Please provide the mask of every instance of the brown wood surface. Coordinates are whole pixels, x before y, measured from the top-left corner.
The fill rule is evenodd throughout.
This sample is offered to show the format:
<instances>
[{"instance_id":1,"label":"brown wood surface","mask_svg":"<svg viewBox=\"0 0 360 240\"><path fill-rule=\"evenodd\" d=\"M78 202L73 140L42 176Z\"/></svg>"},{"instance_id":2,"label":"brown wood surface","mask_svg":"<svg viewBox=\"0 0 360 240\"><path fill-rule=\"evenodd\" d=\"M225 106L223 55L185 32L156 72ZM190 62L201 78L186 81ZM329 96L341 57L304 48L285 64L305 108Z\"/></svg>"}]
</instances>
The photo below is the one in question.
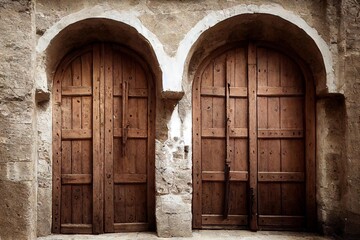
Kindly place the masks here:
<instances>
[{"instance_id":1,"label":"brown wood surface","mask_svg":"<svg viewBox=\"0 0 360 240\"><path fill-rule=\"evenodd\" d=\"M235 225L239 228L247 224L247 203L247 199L248 163L247 154L242 153L247 151L248 135L247 106L246 49L238 48L218 55L207 63L198 74L194 83L193 90L193 180L194 187L193 206L193 228L216 228L221 226L225 228L231 228ZM226 194L225 163L230 164L229 185L229 192ZM228 197L229 202L225 203Z\"/></svg>"},{"instance_id":2,"label":"brown wood surface","mask_svg":"<svg viewBox=\"0 0 360 240\"><path fill-rule=\"evenodd\" d=\"M114 134L113 119L113 61L113 53L110 46L105 46L104 56L105 80L104 78L105 86L105 105L104 109L105 113L105 153L105 176L104 197L105 195L104 208L105 223L104 232L114 232L114 213L113 215L114 207L114 199L113 195L114 189L113 157L113 138Z\"/></svg>"},{"instance_id":3,"label":"brown wood surface","mask_svg":"<svg viewBox=\"0 0 360 240\"><path fill-rule=\"evenodd\" d=\"M303 87L304 81L300 73L297 65L287 56L275 50L259 47L257 52L258 92L258 153L259 157L258 162L259 169L258 177L259 195L258 200L259 214L260 216L258 222L260 229L268 229L274 226L274 229L289 228L300 228L306 213L304 204L305 202L305 182L304 135L304 91Z\"/></svg>"},{"instance_id":4,"label":"brown wood surface","mask_svg":"<svg viewBox=\"0 0 360 240\"><path fill-rule=\"evenodd\" d=\"M250 230L256 231L258 227L257 218L258 211L257 206L257 192L258 188L257 183L257 173L258 169L257 160L257 153L258 149L257 140L257 100L256 89L257 85L256 64L256 46L251 42L248 47L248 65L249 103L249 169L249 177L249 198L250 214Z\"/></svg>"},{"instance_id":5,"label":"brown wood surface","mask_svg":"<svg viewBox=\"0 0 360 240\"><path fill-rule=\"evenodd\" d=\"M268 45L249 43L247 46L215 51L200 67L195 77L193 89L193 228L240 228L245 223L251 230L266 229L310 229L315 226L316 219L315 194L315 126L314 85L306 67L299 60ZM229 159L231 163L230 179L229 214L230 220L223 216L223 206L226 202L225 186L224 159ZM249 221L240 223L236 222L237 216L248 216ZM230 82L230 93L226 93L226 84ZM229 126L227 120L230 116Z\"/></svg>"},{"instance_id":6,"label":"brown wood surface","mask_svg":"<svg viewBox=\"0 0 360 240\"><path fill-rule=\"evenodd\" d=\"M315 111L316 108L315 103L315 89L313 79L311 75L309 74L309 70L302 65L302 69L304 73L306 97L305 98L305 124L306 128L305 141L305 160L306 182L306 225L308 229L315 231L317 224L316 191L316 150L315 152L316 144L316 126L315 120L316 116Z\"/></svg>"},{"instance_id":7,"label":"brown wood surface","mask_svg":"<svg viewBox=\"0 0 360 240\"><path fill-rule=\"evenodd\" d=\"M154 132L155 106L151 76L143 60L128 50L114 45L98 43L92 45L68 55L60 65L54 79L53 110L53 146L54 150L53 183L53 233L98 233L120 231L140 231L154 229L154 211L155 205L154 194L155 190L154 183ZM123 87L124 78L127 85Z\"/></svg>"},{"instance_id":8,"label":"brown wood surface","mask_svg":"<svg viewBox=\"0 0 360 240\"><path fill-rule=\"evenodd\" d=\"M103 157L101 147L101 105L100 101L101 85L101 81L103 81L103 76L102 63L101 59L102 53L101 46L98 44L93 46L93 180L94 178L93 185L93 233L103 233L103 183L102 178L103 164Z\"/></svg>"}]
</instances>

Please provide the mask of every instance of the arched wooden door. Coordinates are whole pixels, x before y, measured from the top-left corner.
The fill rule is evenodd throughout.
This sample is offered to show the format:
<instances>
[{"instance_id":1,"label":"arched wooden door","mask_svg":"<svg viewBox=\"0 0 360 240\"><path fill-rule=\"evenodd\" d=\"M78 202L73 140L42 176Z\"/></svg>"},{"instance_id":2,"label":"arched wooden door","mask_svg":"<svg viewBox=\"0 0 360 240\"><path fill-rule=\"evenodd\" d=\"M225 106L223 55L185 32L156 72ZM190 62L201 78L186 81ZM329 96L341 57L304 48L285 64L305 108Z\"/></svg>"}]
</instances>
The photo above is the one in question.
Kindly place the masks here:
<instances>
[{"instance_id":1,"label":"arched wooden door","mask_svg":"<svg viewBox=\"0 0 360 240\"><path fill-rule=\"evenodd\" d=\"M94 44L85 48L67 55L56 72L53 88L53 233L94 233L149 230L154 228L154 116L155 112L154 89L151 76L145 64L136 54L119 46L110 44Z\"/></svg>"},{"instance_id":2,"label":"arched wooden door","mask_svg":"<svg viewBox=\"0 0 360 240\"><path fill-rule=\"evenodd\" d=\"M249 43L217 51L200 66L194 82L193 91L193 222L194 228L249 228L253 230L262 229L298 229L313 228L315 219L315 144L314 87L311 79L297 63L286 54L271 47Z\"/></svg>"}]
</instances>

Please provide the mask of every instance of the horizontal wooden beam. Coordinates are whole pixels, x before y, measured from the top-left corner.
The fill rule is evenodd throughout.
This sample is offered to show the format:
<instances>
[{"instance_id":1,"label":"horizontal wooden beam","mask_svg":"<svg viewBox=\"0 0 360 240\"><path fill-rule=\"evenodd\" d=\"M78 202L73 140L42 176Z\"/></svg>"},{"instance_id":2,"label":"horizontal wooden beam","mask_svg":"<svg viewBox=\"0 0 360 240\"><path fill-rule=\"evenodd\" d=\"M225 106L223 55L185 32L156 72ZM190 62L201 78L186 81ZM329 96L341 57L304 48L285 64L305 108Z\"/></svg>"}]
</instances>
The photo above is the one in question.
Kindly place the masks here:
<instances>
[{"instance_id":1,"label":"horizontal wooden beam","mask_svg":"<svg viewBox=\"0 0 360 240\"><path fill-rule=\"evenodd\" d=\"M114 226L114 231L117 232L125 232L144 231L149 230L149 224L147 223L115 223Z\"/></svg>"},{"instance_id":2,"label":"horizontal wooden beam","mask_svg":"<svg viewBox=\"0 0 360 240\"><path fill-rule=\"evenodd\" d=\"M61 178L62 184L88 184L92 183L92 175L90 174L61 174Z\"/></svg>"},{"instance_id":3,"label":"horizontal wooden beam","mask_svg":"<svg viewBox=\"0 0 360 240\"><path fill-rule=\"evenodd\" d=\"M147 181L147 175L145 174L115 174L114 177L114 183L146 183Z\"/></svg>"},{"instance_id":4,"label":"horizontal wooden beam","mask_svg":"<svg viewBox=\"0 0 360 240\"><path fill-rule=\"evenodd\" d=\"M90 129L62 129L62 139L67 139L71 140L80 139L91 139L92 137L92 130Z\"/></svg>"},{"instance_id":5,"label":"horizontal wooden beam","mask_svg":"<svg viewBox=\"0 0 360 240\"><path fill-rule=\"evenodd\" d=\"M148 97L148 89L144 89L139 88L135 89L129 89L128 97L136 97L143 98ZM122 96L122 88L116 88L115 87L113 96L118 97L118 96Z\"/></svg>"},{"instance_id":6,"label":"horizontal wooden beam","mask_svg":"<svg viewBox=\"0 0 360 240\"><path fill-rule=\"evenodd\" d=\"M225 97L225 87L207 87L205 88L201 88L201 95L204 96L221 96ZM248 96L247 89L246 87L230 87L230 97L241 97L245 98Z\"/></svg>"},{"instance_id":7,"label":"horizontal wooden beam","mask_svg":"<svg viewBox=\"0 0 360 240\"><path fill-rule=\"evenodd\" d=\"M225 138L225 128L203 128L202 131L202 137L215 138ZM229 134L230 138L247 138L248 136L248 129L246 128L230 128L230 130Z\"/></svg>"},{"instance_id":8,"label":"horizontal wooden beam","mask_svg":"<svg viewBox=\"0 0 360 240\"><path fill-rule=\"evenodd\" d=\"M304 133L303 129L258 129L258 138L303 138L304 134Z\"/></svg>"},{"instance_id":9,"label":"horizontal wooden beam","mask_svg":"<svg viewBox=\"0 0 360 240\"><path fill-rule=\"evenodd\" d=\"M225 176L224 172L218 171L202 171L202 180L205 181L225 181ZM248 172L246 171L230 171L230 181L248 181Z\"/></svg>"},{"instance_id":10,"label":"horizontal wooden beam","mask_svg":"<svg viewBox=\"0 0 360 240\"><path fill-rule=\"evenodd\" d=\"M304 226L305 222L305 217L303 216L286 216L268 215L259 215L259 221L258 221L260 226L267 226L286 227L300 227Z\"/></svg>"},{"instance_id":11,"label":"horizontal wooden beam","mask_svg":"<svg viewBox=\"0 0 360 240\"><path fill-rule=\"evenodd\" d=\"M92 232L92 224L61 224L61 233L68 234L91 234Z\"/></svg>"},{"instance_id":12,"label":"horizontal wooden beam","mask_svg":"<svg viewBox=\"0 0 360 240\"><path fill-rule=\"evenodd\" d=\"M129 128L128 131L128 138L147 138L147 130L134 128ZM122 128L114 128L114 137L122 137Z\"/></svg>"},{"instance_id":13,"label":"horizontal wooden beam","mask_svg":"<svg viewBox=\"0 0 360 240\"><path fill-rule=\"evenodd\" d=\"M261 182L302 182L305 180L305 176L304 172L259 172L258 175L258 181Z\"/></svg>"},{"instance_id":14,"label":"horizontal wooden beam","mask_svg":"<svg viewBox=\"0 0 360 240\"><path fill-rule=\"evenodd\" d=\"M300 96L304 94L303 89L302 87L274 87L262 86L258 86L257 93L258 96Z\"/></svg>"},{"instance_id":15,"label":"horizontal wooden beam","mask_svg":"<svg viewBox=\"0 0 360 240\"><path fill-rule=\"evenodd\" d=\"M92 95L92 87L90 86L64 86L63 85L61 94L64 96L87 96Z\"/></svg>"},{"instance_id":16,"label":"horizontal wooden beam","mask_svg":"<svg viewBox=\"0 0 360 240\"><path fill-rule=\"evenodd\" d=\"M202 215L202 224L205 225L247 225L248 223L248 215L228 215L227 219L226 217L225 219L223 215Z\"/></svg>"}]
</instances>

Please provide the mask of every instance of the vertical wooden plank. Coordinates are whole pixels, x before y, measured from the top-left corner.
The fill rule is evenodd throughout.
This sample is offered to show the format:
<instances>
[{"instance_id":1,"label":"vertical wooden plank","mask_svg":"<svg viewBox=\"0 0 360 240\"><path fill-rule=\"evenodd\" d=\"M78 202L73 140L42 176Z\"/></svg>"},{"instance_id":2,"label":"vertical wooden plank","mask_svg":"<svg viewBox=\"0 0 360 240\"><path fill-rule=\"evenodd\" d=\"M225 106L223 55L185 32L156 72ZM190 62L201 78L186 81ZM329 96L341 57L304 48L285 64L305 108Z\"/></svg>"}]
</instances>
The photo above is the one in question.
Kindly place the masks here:
<instances>
[{"instance_id":1,"label":"vertical wooden plank","mask_svg":"<svg viewBox=\"0 0 360 240\"><path fill-rule=\"evenodd\" d=\"M156 89L154 86L153 80L148 72L146 81L147 81L146 85L148 89L147 110L148 121L147 124L148 135L147 144L147 180L148 178L147 187L147 218L151 230L155 229L155 115L156 103L155 99L156 95Z\"/></svg>"},{"instance_id":2,"label":"vertical wooden plank","mask_svg":"<svg viewBox=\"0 0 360 240\"><path fill-rule=\"evenodd\" d=\"M211 151L203 151L202 160L202 171L208 170L213 171L219 171L225 173L224 168L227 156L226 139L227 141L226 135L222 138L218 138L206 139L202 139L207 146ZM212 96L212 127L215 128L219 128L226 132L227 125L226 116L226 96ZM225 189L226 185L225 182L209 182L210 186L209 189L213 190L210 194L211 198L211 213L218 215L225 215L224 207L225 193ZM226 54L222 54L214 59L213 72L213 85L209 87L219 87L226 88ZM205 163L206 158L206 165Z\"/></svg>"},{"instance_id":3,"label":"vertical wooden plank","mask_svg":"<svg viewBox=\"0 0 360 240\"><path fill-rule=\"evenodd\" d=\"M303 166L304 162L303 150L304 152L303 144L304 144L303 140L281 139L281 172L303 172L304 170ZM305 215L304 208L304 188L303 184L282 182L281 188L282 215L298 215L303 216ZM301 129L303 128L304 102L302 97L280 97L281 115L281 128L292 128ZM283 54L280 58L281 70L281 86L288 86L290 87L301 86L302 78L296 79L296 71L297 67L293 61Z\"/></svg>"},{"instance_id":4,"label":"vertical wooden plank","mask_svg":"<svg viewBox=\"0 0 360 240\"><path fill-rule=\"evenodd\" d=\"M69 185L63 185L61 188L61 223L68 223L66 224L72 223L72 187ZM62 144L62 165L61 170L62 174L71 173L71 141L63 141Z\"/></svg>"},{"instance_id":5,"label":"vertical wooden plank","mask_svg":"<svg viewBox=\"0 0 360 240\"><path fill-rule=\"evenodd\" d=\"M136 198L135 201L135 222L149 222L151 229L153 226L152 227L153 222L150 223L150 218L148 221L147 216L148 216L147 211L147 201L148 203L147 197L148 191L147 193L147 188L148 188L146 184L139 184L135 185ZM154 211L149 214L154 215Z\"/></svg>"},{"instance_id":6,"label":"vertical wooden plank","mask_svg":"<svg viewBox=\"0 0 360 240\"><path fill-rule=\"evenodd\" d=\"M128 104L129 82L129 78L133 78L127 74L129 73L128 58L127 61L122 61L122 113L122 156L124 164L124 166L126 166L127 158L127 139L129 123L128 114Z\"/></svg>"},{"instance_id":7,"label":"vertical wooden plank","mask_svg":"<svg viewBox=\"0 0 360 240\"><path fill-rule=\"evenodd\" d=\"M61 223L72 223L72 186L68 185L63 185L61 188ZM72 97L62 97L61 110L61 123L62 121L61 128L64 129L72 129ZM67 173L72 174L72 158L71 160L72 152L72 140L68 141L62 141L62 160L61 173ZM70 65L65 72L62 79L62 85L63 87L72 85L72 70Z\"/></svg>"},{"instance_id":8,"label":"vertical wooden plank","mask_svg":"<svg viewBox=\"0 0 360 240\"><path fill-rule=\"evenodd\" d=\"M267 87L274 87L279 86L280 76L278 54L270 49L262 48L258 48L257 60L258 76L258 86ZM281 172L280 140L276 139L267 140L265 139L258 139L258 172ZM263 182L258 184L258 207L259 215L281 215L281 183L265 183ZM258 128L267 129L280 129L280 112L279 97L258 97Z\"/></svg>"},{"instance_id":9,"label":"vertical wooden plank","mask_svg":"<svg viewBox=\"0 0 360 240\"><path fill-rule=\"evenodd\" d=\"M230 145L230 129L233 125L231 121L231 117L233 110L230 103L230 87L235 85L235 68L234 70L235 61L233 52L231 52L227 55L226 62L226 67L225 71L226 71L225 94L225 101L226 113L225 118L226 126L225 130L226 140L226 155L224 172L225 176L224 207L224 217L227 218L229 213L229 208L230 204L229 201L231 201L230 196L230 177L231 163L232 149Z\"/></svg>"},{"instance_id":10,"label":"vertical wooden plank","mask_svg":"<svg viewBox=\"0 0 360 240\"><path fill-rule=\"evenodd\" d=\"M82 223L82 188L81 186L73 185L72 188L72 202L71 206L72 210L72 223L78 224ZM71 173L76 174L81 173L82 169L82 164L81 141L77 140L72 140L71 163ZM82 101L81 97L72 97L72 114L71 112L72 119L72 129L81 129L82 115ZM72 62L72 86L81 86L81 58L79 57Z\"/></svg>"},{"instance_id":11,"label":"vertical wooden plank","mask_svg":"<svg viewBox=\"0 0 360 240\"><path fill-rule=\"evenodd\" d=\"M202 214L212 214L212 196L213 194L212 190L211 186L212 187L210 182L206 182L202 183L202 189L201 200L202 204L201 208Z\"/></svg>"},{"instance_id":12,"label":"vertical wooden plank","mask_svg":"<svg viewBox=\"0 0 360 240\"><path fill-rule=\"evenodd\" d=\"M315 140L316 135L315 128L315 89L313 79L308 71L304 71L305 73L305 87L306 91L305 102L305 128L306 133L305 138L305 151L306 173L306 209L307 225L308 229L312 230L316 229L316 221L317 217L316 212L316 171L315 173L316 165L316 155L315 150L316 144Z\"/></svg>"},{"instance_id":13,"label":"vertical wooden plank","mask_svg":"<svg viewBox=\"0 0 360 240\"><path fill-rule=\"evenodd\" d=\"M225 97L213 97L213 109L212 107L213 114L212 119L214 128L226 128L226 108L225 110L226 102ZM214 80L214 87L225 87L226 83L226 56L225 54L215 59L213 72ZM225 159L222 160L225 161Z\"/></svg>"},{"instance_id":14,"label":"vertical wooden plank","mask_svg":"<svg viewBox=\"0 0 360 240\"><path fill-rule=\"evenodd\" d=\"M201 149L201 117L200 113L201 109L200 92L201 80L201 76L198 75L194 81L193 90L193 98L192 105L193 113L192 111L193 117L192 121L193 131L193 192L194 190L193 199L193 228L201 228L202 222L202 217L201 219L202 211L202 189L201 166L201 158L202 154Z\"/></svg>"},{"instance_id":15,"label":"vertical wooden plank","mask_svg":"<svg viewBox=\"0 0 360 240\"><path fill-rule=\"evenodd\" d=\"M123 128L124 123L123 102L125 88L124 90L123 85L123 57L120 51L113 51L113 81L114 93L120 95L120 97L114 97L113 102L113 108L114 120L113 124L114 128ZM125 190L123 184L114 184L114 223L125 223ZM124 173L123 148L122 138L113 138L113 174L120 174Z\"/></svg>"},{"instance_id":16,"label":"vertical wooden plank","mask_svg":"<svg viewBox=\"0 0 360 240\"><path fill-rule=\"evenodd\" d=\"M247 61L246 48L244 47L240 47L242 48L237 48L235 52L235 87L246 87L248 86L247 75Z\"/></svg>"},{"instance_id":17,"label":"vertical wooden plank","mask_svg":"<svg viewBox=\"0 0 360 240\"><path fill-rule=\"evenodd\" d=\"M124 152L123 157L124 167L126 173L135 173L136 157L136 144L132 144L129 142L134 142L137 140L129 139L127 136L128 129L137 127L138 122L137 119L137 99L129 97L129 89L133 89L135 85L135 76L134 61L130 56L126 56L126 60L122 62L123 66L123 70L122 74L123 78L123 124L123 136L122 136ZM128 193L133 193L133 191L129 191Z\"/></svg>"},{"instance_id":18,"label":"vertical wooden plank","mask_svg":"<svg viewBox=\"0 0 360 240\"><path fill-rule=\"evenodd\" d=\"M104 193L105 199L104 209L105 215L105 232L114 232L114 185L113 162L113 136L114 138L113 129L113 56L111 47L108 45L106 45L104 51L104 69L105 67L104 76L104 86L105 90L104 97L104 113L105 129L104 133L105 147L104 153L105 167Z\"/></svg>"},{"instance_id":19,"label":"vertical wooden plank","mask_svg":"<svg viewBox=\"0 0 360 240\"><path fill-rule=\"evenodd\" d=\"M280 81L281 80L280 73L280 57L278 52L268 49L267 52L268 65L267 74L268 81L267 86L278 87L276 86L281 86Z\"/></svg>"},{"instance_id":20,"label":"vertical wooden plank","mask_svg":"<svg viewBox=\"0 0 360 240\"><path fill-rule=\"evenodd\" d=\"M98 44L93 46L93 162L93 227L93 233L103 233L103 184L102 180L103 174L102 175L103 167L103 153L101 141L101 122L102 124L101 104L100 99L102 95L101 93L102 87L101 81L103 81L103 74L104 76L103 67L103 63L101 59L102 54L102 50L101 45Z\"/></svg>"},{"instance_id":21,"label":"vertical wooden plank","mask_svg":"<svg viewBox=\"0 0 360 240\"><path fill-rule=\"evenodd\" d=\"M250 229L254 231L258 230L257 215L257 97L256 92L257 86L256 63L256 47L254 43L249 43L248 50L248 81L249 91L248 89L249 97L248 95L249 101L249 144L250 172L249 176L250 196L249 202L250 204Z\"/></svg>"},{"instance_id":22,"label":"vertical wooden plank","mask_svg":"<svg viewBox=\"0 0 360 240\"><path fill-rule=\"evenodd\" d=\"M92 223L92 185L82 185L83 197L82 195L83 203L83 218L82 223L88 224ZM81 147L82 157L82 173L92 174L92 140L84 140ZM82 129L92 129L92 96L83 96L82 99ZM87 53L81 57L82 69L82 86L92 86L92 53Z\"/></svg>"},{"instance_id":23,"label":"vertical wooden plank","mask_svg":"<svg viewBox=\"0 0 360 240\"><path fill-rule=\"evenodd\" d=\"M135 197L136 195L134 185L129 184L125 184L127 185L124 185L125 189L125 210L126 214L125 219L126 219L126 223L130 223L135 222Z\"/></svg>"},{"instance_id":24,"label":"vertical wooden plank","mask_svg":"<svg viewBox=\"0 0 360 240\"><path fill-rule=\"evenodd\" d=\"M125 213L126 205L126 201L125 203L126 197L125 186L122 184L118 184L114 186L114 196L115 194L114 201L114 209L115 213L114 214L114 222L117 223L125 223L126 221L126 211Z\"/></svg>"},{"instance_id":25,"label":"vertical wooden plank","mask_svg":"<svg viewBox=\"0 0 360 240\"><path fill-rule=\"evenodd\" d=\"M62 125L61 118L61 76L65 69L60 68L55 75L53 86L53 122L53 127L52 131L53 139L53 178L52 182L53 186L52 197L52 211L53 216L52 221L52 233L60 233L61 219L61 160L62 156L61 145L62 142L61 137L61 129Z\"/></svg>"},{"instance_id":26,"label":"vertical wooden plank","mask_svg":"<svg viewBox=\"0 0 360 240\"><path fill-rule=\"evenodd\" d=\"M248 182L236 182L232 184L232 188L231 192L234 192L233 201L234 209L232 214L247 215L249 214L248 203ZM247 74L247 61L246 48L242 47L236 49L235 54L235 87L248 87ZM248 138L244 139L234 139L234 162L232 165L235 171L249 171L248 160ZM234 128L248 128L248 97L244 98L235 98L233 110L234 114L234 123L233 121Z\"/></svg>"}]
</instances>

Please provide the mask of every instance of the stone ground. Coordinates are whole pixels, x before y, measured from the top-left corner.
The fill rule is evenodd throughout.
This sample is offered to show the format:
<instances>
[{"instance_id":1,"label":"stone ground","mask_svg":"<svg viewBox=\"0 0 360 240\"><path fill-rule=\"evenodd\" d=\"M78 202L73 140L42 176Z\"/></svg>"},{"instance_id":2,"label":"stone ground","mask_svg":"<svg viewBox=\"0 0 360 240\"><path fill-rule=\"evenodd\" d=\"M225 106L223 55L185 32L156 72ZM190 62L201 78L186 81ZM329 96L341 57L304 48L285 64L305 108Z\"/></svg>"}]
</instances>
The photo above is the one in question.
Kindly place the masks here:
<instances>
[{"instance_id":1,"label":"stone ground","mask_svg":"<svg viewBox=\"0 0 360 240\"><path fill-rule=\"evenodd\" d=\"M195 240L206 239L222 239L233 240L231 239L254 240L264 239L271 240L283 240L287 239L294 240L329 240L334 238L320 236L315 234L309 233L287 232L265 231L253 232L241 230L233 230L229 231L223 230L202 230L200 231L193 231L193 236L188 238L171 238L171 240L182 240L191 239ZM136 233L119 233L113 234L91 235L52 235L45 237L39 237L38 240L90 240L88 239L97 240L131 240L156 240L154 239L170 240L170 238L159 238L155 233L141 232Z\"/></svg>"}]
</instances>

